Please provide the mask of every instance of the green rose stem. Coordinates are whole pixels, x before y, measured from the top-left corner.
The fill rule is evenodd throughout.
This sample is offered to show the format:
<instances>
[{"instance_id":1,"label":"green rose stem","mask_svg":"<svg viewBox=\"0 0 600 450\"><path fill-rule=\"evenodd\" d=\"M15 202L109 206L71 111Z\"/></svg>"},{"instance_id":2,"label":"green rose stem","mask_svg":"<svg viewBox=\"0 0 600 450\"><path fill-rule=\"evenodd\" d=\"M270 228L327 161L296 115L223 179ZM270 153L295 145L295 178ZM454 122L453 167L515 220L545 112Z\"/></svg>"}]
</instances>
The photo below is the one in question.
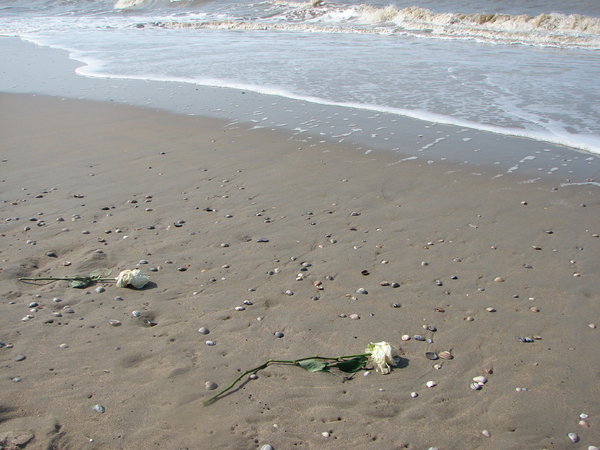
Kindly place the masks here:
<instances>
[{"instance_id":1,"label":"green rose stem","mask_svg":"<svg viewBox=\"0 0 600 450\"><path fill-rule=\"evenodd\" d=\"M257 367L244 372L234 380L231 384L204 402L204 406L207 406L215 402L224 394L230 390L242 379L250 374L254 374L272 364L279 364L296 365L310 371L325 372L328 368L328 364L324 364L319 370L313 370L303 367L300 363L304 361L315 360L329 361L333 363L343 362L347 360L358 359L358 371L366 365L367 359L372 353L363 353L361 354L349 355L334 357L328 357L314 356L293 360L283 360L269 359Z\"/></svg>"},{"instance_id":2,"label":"green rose stem","mask_svg":"<svg viewBox=\"0 0 600 450\"><path fill-rule=\"evenodd\" d=\"M94 281L101 282L116 281L115 278L104 278L82 277L63 277L65 278L57 277L21 277L17 279L20 281Z\"/></svg>"}]
</instances>

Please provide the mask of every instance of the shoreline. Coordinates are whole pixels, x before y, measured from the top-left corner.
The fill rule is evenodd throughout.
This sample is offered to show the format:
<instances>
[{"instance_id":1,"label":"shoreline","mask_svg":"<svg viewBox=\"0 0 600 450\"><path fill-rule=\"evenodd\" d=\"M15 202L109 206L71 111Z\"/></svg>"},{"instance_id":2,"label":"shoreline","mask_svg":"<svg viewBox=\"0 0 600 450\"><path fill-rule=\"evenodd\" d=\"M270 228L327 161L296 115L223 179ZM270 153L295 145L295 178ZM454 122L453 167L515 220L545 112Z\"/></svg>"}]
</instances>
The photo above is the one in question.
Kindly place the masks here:
<instances>
[{"instance_id":1,"label":"shoreline","mask_svg":"<svg viewBox=\"0 0 600 450\"><path fill-rule=\"evenodd\" d=\"M234 89L205 87L187 83L151 81L113 78L96 78L77 75L74 70L84 64L68 58L66 51L42 47L20 39L7 37L0 40L0 46L12 63L4 72L0 91L16 93L33 93L62 97L115 102L160 109L181 114L220 118L245 129L255 127L281 130L288 133L302 145L317 143L324 139L357 147L364 152L386 153L397 156L395 163L400 164L414 158L433 164L447 161L472 165L477 170L491 167L499 177L515 172L538 176L557 176L569 182L584 182L597 179L600 172L600 155L545 142L431 122L389 114L311 103ZM40 77L39 65L45 68L45 78Z\"/></svg>"},{"instance_id":2,"label":"shoreline","mask_svg":"<svg viewBox=\"0 0 600 450\"><path fill-rule=\"evenodd\" d=\"M302 145L281 130L247 129L218 119L179 115L149 108L35 95L0 94L0 132L3 136L0 273L0 443L24 442L25 448L131 449L152 446L163 448L332 448L560 448L573 445L567 433L577 433L577 448L599 444L600 393L597 386L600 309L597 274L600 270L600 201L595 185L561 187L562 177L548 176L531 183L529 174L511 173L497 178L495 166L482 169L444 161L433 164L417 159L394 165L394 154L365 152L347 143L313 142ZM367 369L349 380L293 367L271 366L208 408L201 403L237 376L269 359L362 353L369 342L387 341L402 349L403 365L384 376ZM137 267L149 274L153 285L144 290L122 289L110 284L78 290L63 282L36 285L17 282L17 277L80 275L105 267L116 273ZM451 352L453 360L431 360L429 352ZM487 380L477 391L469 386L483 375Z\"/></svg>"}]
</instances>

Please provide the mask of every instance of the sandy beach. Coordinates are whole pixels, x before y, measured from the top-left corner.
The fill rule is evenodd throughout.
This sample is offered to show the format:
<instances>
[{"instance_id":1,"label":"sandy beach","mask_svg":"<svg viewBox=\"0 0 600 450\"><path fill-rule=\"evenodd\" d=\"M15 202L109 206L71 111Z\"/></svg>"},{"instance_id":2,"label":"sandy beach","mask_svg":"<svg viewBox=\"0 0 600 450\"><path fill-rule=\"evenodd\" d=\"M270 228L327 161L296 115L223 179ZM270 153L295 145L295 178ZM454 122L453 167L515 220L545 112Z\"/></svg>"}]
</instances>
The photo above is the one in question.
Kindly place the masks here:
<instances>
[{"instance_id":1,"label":"sandy beach","mask_svg":"<svg viewBox=\"0 0 600 450\"><path fill-rule=\"evenodd\" d=\"M600 447L600 301L600 198L597 184L574 185L555 175L536 179L515 173L497 177L493 167L411 160L396 165L398 155L366 154L348 145L326 142L301 144L282 131L250 130L215 119L186 116L130 106L28 95L0 94L1 173L0 236L0 448L55 449L244 449L263 448L400 449L555 449ZM386 376L367 369L349 378L287 366L270 366L208 407L203 402L243 372L269 360L362 353L369 343L381 340L401 348L402 364ZM119 270L141 268L153 282L142 290L118 288L111 282L73 290L67 281L24 283L18 277L78 276L100 268ZM428 359L442 352L450 352L452 359Z\"/></svg>"}]
</instances>

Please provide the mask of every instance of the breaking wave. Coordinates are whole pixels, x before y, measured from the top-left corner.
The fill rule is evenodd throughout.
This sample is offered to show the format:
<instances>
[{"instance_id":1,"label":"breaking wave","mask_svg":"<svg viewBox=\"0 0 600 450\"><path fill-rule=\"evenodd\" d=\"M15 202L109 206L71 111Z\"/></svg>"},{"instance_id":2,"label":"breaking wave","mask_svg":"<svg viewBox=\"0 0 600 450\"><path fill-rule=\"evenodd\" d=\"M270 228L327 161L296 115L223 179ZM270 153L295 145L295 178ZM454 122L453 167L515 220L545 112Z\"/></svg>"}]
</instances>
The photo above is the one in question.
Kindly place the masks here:
<instances>
[{"instance_id":1,"label":"breaking wave","mask_svg":"<svg viewBox=\"0 0 600 450\"><path fill-rule=\"evenodd\" d=\"M524 15L470 13L440 13L416 6L399 9L389 6L382 8L367 5L347 6L314 2L299 3L295 2L276 1L269 4L280 9L276 12L252 19L238 18L197 21L180 20L160 22L160 26L170 28L195 28L241 30L296 31L314 32L406 35L450 39L467 39L490 43L531 45L557 47L576 47L600 50L600 18L582 15L551 13L534 16ZM133 3L147 5L151 0L119 0L117 4ZM167 1L187 1L183 0L162 0Z\"/></svg>"}]
</instances>

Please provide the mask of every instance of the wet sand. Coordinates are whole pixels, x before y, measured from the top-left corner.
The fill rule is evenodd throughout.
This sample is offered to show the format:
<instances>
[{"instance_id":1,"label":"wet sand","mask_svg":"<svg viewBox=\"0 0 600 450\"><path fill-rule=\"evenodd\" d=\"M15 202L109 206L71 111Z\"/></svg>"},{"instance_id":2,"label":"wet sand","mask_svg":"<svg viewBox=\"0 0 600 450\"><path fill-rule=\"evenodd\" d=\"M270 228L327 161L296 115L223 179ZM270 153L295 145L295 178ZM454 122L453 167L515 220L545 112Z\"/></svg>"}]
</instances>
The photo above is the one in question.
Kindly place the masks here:
<instances>
[{"instance_id":1,"label":"wet sand","mask_svg":"<svg viewBox=\"0 0 600 450\"><path fill-rule=\"evenodd\" d=\"M370 154L339 142L300 143L285 132L250 130L215 119L192 117L128 106L25 95L0 94L1 165L0 245L0 440L8 449L20 442L24 448L117 449L294 448L584 448L600 444L599 346L600 198L597 184L565 185L565 178L546 176L532 182L531 177L512 173L497 178L493 167L411 160L396 165L398 155ZM402 349L403 364L385 376L368 369L350 379L283 366L271 366L209 407L202 403L217 391L205 389L208 381L222 388L241 373L271 358L294 359L314 355L343 355L363 352L369 342L387 341ZM138 267L151 276L152 284L143 290L121 289L108 282L78 291L64 281L34 284L19 282L18 277L83 275L102 267L117 272ZM454 359L429 360L425 352L450 351ZM479 375L488 379L478 391L469 387ZM577 433L579 442L573 445L567 433Z\"/></svg>"}]
</instances>

